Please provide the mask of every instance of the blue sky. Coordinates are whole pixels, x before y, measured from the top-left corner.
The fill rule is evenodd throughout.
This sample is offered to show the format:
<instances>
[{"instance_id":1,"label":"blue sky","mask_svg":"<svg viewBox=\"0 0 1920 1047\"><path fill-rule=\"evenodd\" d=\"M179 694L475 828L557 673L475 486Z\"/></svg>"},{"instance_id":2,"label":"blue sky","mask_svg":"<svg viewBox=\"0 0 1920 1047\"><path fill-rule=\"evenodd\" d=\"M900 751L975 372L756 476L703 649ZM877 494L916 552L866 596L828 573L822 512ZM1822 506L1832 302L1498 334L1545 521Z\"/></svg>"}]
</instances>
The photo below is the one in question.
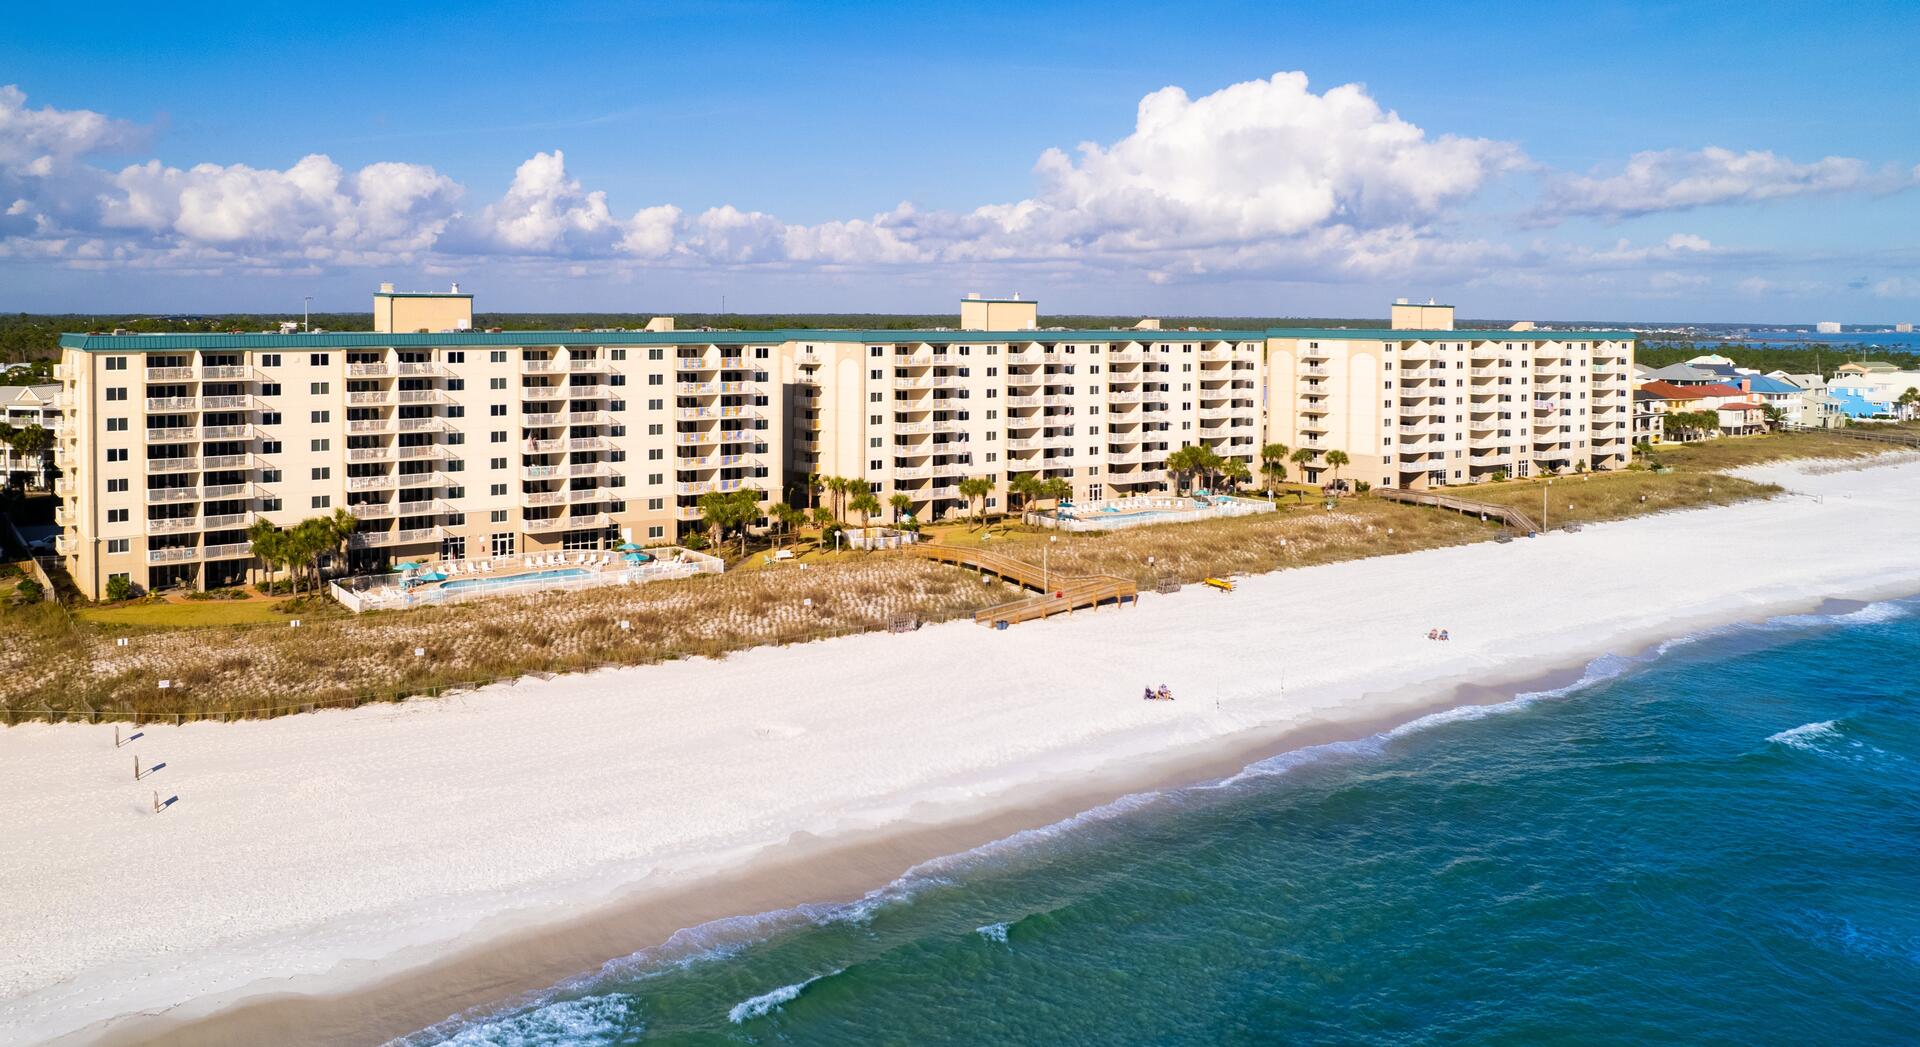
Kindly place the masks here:
<instances>
[{"instance_id":1,"label":"blue sky","mask_svg":"<svg viewBox=\"0 0 1920 1047\"><path fill-rule=\"evenodd\" d=\"M361 309L377 281L429 287L458 278L486 309L715 309L913 311L948 308L962 290L1023 291L1062 311L1378 315L1393 296L1434 294L1487 317L1873 322L1920 317L1919 85L1910 74L1920 11L1914 4L1513 5L1217 4L1123 8L1100 4L560 4L198 6L39 5L13 14L0 48L0 104L0 309L170 310L295 308L307 293L322 307Z\"/></svg>"}]
</instances>

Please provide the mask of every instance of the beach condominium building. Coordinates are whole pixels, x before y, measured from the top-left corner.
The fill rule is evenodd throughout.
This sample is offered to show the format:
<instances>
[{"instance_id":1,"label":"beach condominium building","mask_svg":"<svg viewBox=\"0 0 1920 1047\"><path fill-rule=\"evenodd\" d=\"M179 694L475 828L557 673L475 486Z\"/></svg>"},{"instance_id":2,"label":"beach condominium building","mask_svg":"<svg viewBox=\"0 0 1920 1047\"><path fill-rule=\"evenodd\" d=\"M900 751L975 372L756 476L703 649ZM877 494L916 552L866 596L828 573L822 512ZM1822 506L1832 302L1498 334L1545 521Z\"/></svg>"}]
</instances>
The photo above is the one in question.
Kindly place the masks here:
<instances>
[{"instance_id":1,"label":"beach condominium building","mask_svg":"<svg viewBox=\"0 0 1920 1047\"><path fill-rule=\"evenodd\" d=\"M348 553L357 565L416 558L456 558L672 542L698 519L697 498L707 491L748 488L777 498L782 458L773 344L720 343L699 332L472 332L470 296L381 293L375 304L397 331L303 334L64 335L57 373L71 420L59 443L62 557L82 592L97 598L116 574L138 587L221 586L242 581L254 563L246 531L257 519L283 526L343 509L358 520Z\"/></svg>"},{"instance_id":2,"label":"beach condominium building","mask_svg":"<svg viewBox=\"0 0 1920 1047\"><path fill-rule=\"evenodd\" d=\"M1395 306L1393 329L1274 329L1266 332L1266 422L1270 440L1320 453L1299 478L1318 483L1331 478L1324 452L1340 450L1350 458L1339 476L1382 486L1422 488L1565 471L1624 468L1631 458L1633 335L1617 331L1481 330L1455 330L1452 306Z\"/></svg>"},{"instance_id":3,"label":"beach condominium building","mask_svg":"<svg viewBox=\"0 0 1920 1047\"><path fill-rule=\"evenodd\" d=\"M1295 479L1331 480L1333 450L1349 456L1340 479L1420 488L1628 462L1633 336L1622 332L1454 331L1450 306L1394 307L1397 328L1166 330L1150 319L1128 328L1043 328L1032 299L968 297L952 330L679 331L663 316L639 330L475 331L470 293L397 292L386 284L375 297L373 332L62 335L57 377L67 422L57 443L62 555L81 592L98 598L117 575L138 588L234 585L255 565L246 530L261 519L280 526L345 509L357 521L348 552L356 567L419 558L467 558L684 540L702 526L702 495L749 489L762 504L819 505L809 477L845 477L924 522L971 511L962 480L986 479L985 510L1008 510L1010 484L1023 474L1065 481L1078 500L1170 491L1169 454L1201 445L1259 475L1262 444L1278 441L1316 454Z\"/></svg>"}]
</instances>

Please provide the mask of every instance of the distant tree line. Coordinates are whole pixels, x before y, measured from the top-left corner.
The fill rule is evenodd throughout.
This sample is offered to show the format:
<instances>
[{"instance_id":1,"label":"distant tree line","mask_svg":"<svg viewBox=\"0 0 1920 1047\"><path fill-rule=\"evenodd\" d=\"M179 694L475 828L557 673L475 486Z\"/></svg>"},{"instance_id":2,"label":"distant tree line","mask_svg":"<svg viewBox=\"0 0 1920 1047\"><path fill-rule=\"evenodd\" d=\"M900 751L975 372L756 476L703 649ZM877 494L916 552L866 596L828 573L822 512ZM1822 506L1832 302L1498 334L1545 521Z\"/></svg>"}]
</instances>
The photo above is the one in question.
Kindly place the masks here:
<instances>
[{"instance_id":1,"label":"distant tree line","mask_svg":"<svg viewBox=\"0 0 1920 1047\"><path fill-rule=\"evenodd\" d=\"M1865 348L1846 345L1813 345L1785 347L1722 343L1655 342L1641 344L1635 351L1635 361L1656 368L1707 355L1720 355L1734 360L1738 366L1752 368L1763 373L1781 370L1791 373L1819 373L1830 379L1838 366L1853 361L1881 361L1893 364L1904 370L1920 370L1920 353Z\"/></svg>"}]
</instances>

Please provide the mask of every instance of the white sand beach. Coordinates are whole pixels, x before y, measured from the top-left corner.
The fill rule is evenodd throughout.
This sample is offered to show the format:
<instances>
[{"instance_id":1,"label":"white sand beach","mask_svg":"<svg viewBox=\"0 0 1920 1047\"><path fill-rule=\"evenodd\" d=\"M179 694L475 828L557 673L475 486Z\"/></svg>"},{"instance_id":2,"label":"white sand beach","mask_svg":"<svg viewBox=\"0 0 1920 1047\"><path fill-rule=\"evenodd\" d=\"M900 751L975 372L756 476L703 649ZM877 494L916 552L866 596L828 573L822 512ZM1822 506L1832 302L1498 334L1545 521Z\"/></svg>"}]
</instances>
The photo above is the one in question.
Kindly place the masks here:
<instances>
[{"instance_id":1,"label":"white sand beach","mask_svg":"<svg viewBox=\"0 0 1920 1047\"><path fill-rule=\"evenodd\" d=\"M639 884L688 884L803 833L827 838L980 816L1117 767L1174 772L1181 763L1293 727L1360 734L1431 708L1464 684L1500 686L1712 626L1809 609L1824 600L1920 594L1920 462L1855 469L1772 467L1747 473L1796 492L1768 501L1520 539L1246 577L1232 594L1196 586L1139 604L995 631L965 623L490 688L453 697L255 722L143 728L138 742L116 750L111 726L24 725L0 731L0 1043L98 1037L103 1021L133 1014L201 1014L262 993L328 993L387 978L513 928L578 917ZM1142 685L1167 683L1177 701L1141 702ZM159 815L150 810L154 791L179 801ZM158 773L132 781L133 754Z\"/></svg>"}]
</instances>

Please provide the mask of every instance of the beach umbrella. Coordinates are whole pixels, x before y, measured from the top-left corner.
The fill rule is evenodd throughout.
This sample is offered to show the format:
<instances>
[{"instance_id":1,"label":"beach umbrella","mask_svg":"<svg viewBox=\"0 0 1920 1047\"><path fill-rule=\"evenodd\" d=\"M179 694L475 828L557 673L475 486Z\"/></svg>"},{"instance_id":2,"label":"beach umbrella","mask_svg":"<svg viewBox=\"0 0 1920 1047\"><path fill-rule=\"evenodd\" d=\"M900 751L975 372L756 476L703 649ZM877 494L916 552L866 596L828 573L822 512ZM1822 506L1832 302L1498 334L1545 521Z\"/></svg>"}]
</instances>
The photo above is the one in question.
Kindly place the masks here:
<instances>
[{"instance_id":1,"label":"beach umbrella","mask_svg":"<svg viewBox=\"0 0 1920 1047\"><path fill-rule=\"evenodd\" d=\"M394 570L402 572L415 570L425 566L425 562L407 561L394 565Z\"/></svg>"},{"instance_id":2,"label":"beach umbrella","mask_svg":"<svg viewBox=\"0 0 1920 1047\"><path fill-rule=\"evenodd\" d=\"M616 547L619 551L628 552L635 552L640 550L642 547L630 541L625 541Z\"/></svg>"},{"instance_id":3,"label":"beach umbrella","mask_svg":"<svg viewBox=\"0 0 1920 1047\"><path fill-rule=\"evenodd\" d=\"M425 582L430 582L445 581L447 576L437 571L434 571L417 576L417 580Z\"/></svg>"}]
</instances>

